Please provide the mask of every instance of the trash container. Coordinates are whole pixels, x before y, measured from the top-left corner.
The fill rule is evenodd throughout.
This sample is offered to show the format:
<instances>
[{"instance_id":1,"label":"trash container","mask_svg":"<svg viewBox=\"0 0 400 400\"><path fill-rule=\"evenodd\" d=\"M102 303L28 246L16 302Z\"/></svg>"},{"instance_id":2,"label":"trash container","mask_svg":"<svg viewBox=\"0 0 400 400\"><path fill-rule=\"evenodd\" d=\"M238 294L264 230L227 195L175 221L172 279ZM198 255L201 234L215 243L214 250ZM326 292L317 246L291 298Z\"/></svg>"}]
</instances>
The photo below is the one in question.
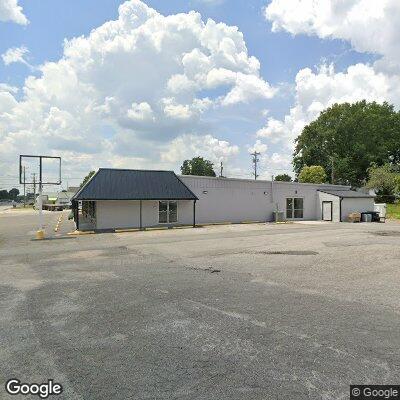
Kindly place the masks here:
<instances>
[{"instance_id":1,"label":"trash container","mask_svg":"<svg viewBox=\"0 0 400 400\"><path fill-rule=\"evenodd\" d=\"M361 217L361 221L364 222L372 222L372 215L369 213L362 213Z\"/></svg>"}]
</instances>

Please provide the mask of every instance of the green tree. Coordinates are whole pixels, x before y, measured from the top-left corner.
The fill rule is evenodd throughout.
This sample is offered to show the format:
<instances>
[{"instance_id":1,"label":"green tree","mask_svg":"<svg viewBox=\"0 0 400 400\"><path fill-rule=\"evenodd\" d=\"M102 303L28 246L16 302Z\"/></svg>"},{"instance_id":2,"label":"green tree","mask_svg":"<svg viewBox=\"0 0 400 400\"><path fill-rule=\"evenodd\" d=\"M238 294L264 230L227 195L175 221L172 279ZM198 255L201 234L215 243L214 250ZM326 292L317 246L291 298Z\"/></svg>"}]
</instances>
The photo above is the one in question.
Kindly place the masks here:
<instances>
[{"instance_id":1,"label":"green tree","mask_svg":"<svg viewBox=\"0 0 400 400\"><path fill-rule=\"evenodd\" d=\"M17 188L13 188L8 192L9 194L9 198L15 200L18 196L20 192Z\"/></svg>"},{"instance_id":2,"label":"green tree","mask_svg":"<svg viewBox=\"0 0 400 400\"><path fill-rule=\"evenodd\" d=\"M80 188L82 188L91 178L95 173L95 171L90 171L85 177L80 185Z\"/></svg>"},{"instance_id":3,"label":"green tree","mask_svg":"<svg viewBox=\"0 0 400 400\"><path fill-rule=\"evenodd\" d=\"M195 157L190 160L185 160L180 168L183 175L209 176L215 177L216 175L213 169L213 164L211 161L207 160L202 157Z\"/></svg>"},{"instance_id":4,"label":"green tree","mask_svg":"<svg viewBox=\"0 0 400 400\"><path fill-rule=\"evenodd\" d=\"M393 166L386 164L380 167L375 165L368 169L369 177L366 187L371 189L375 189L377 196L377 202L384 202L393 203L395 199L395 196L399 188L398 186L400 182L400 174L393 171Z\"/></svg>"},{"instance_id":5,"label":"green tree","mask_svg":"<svg viewBox=\"0 0 400 400\"><path fill-rule=\"evenodd\" d=\"M292 182L292 177L290 175L286 174L278 174L280 175L276 175L274 179L275 181Z\"/></svg>"},{"instance_id":6,"label":"green tree","mask_svg":"<svg viewBox=\"0 0 400 400\"><path fill-rule=\"evenodd\" d=\"M316 183L314 184L324 183L327 181L327 177L325 171L323 167L318 165L315 165L311 166L304 166L301 171L299 175L298 180L300 183Z\"/></svg>"},{"instance_id":7,"label":"green tree","mask_svg":"<svg viewBox=\"0 0 400 400\"><path fill-rule=\"evenodd\" d=\"M319 165L323 166L328 175L330 183L349 184L353 186L362 186L368 178L368 169L374 164L381 166L387 163L394 165L400 163L400 113L395 111L393 106L387 103L379 104L375 102L369 103L362 101L352 104L346 103L334 105L321 113L317 119L305 127L296 140L293 163L297 176L305 165Z\"/></svg>"}]
</instances>

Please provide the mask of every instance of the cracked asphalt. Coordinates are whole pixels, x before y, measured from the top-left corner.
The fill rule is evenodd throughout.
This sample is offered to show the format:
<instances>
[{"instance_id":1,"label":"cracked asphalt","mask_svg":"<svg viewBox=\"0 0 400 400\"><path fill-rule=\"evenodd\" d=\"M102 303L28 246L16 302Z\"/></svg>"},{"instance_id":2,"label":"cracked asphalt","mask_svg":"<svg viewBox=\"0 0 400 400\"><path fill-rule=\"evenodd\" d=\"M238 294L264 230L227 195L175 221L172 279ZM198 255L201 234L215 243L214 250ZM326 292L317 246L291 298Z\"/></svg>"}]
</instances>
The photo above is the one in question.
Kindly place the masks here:
<instances>
[{"instance_id":1,"label":"cracked asphalt","mask_svg":"<svg viewBox=\"0 0 400 400\"><path fill-rule=\"evenodd\" d=\"M230 399L348 399L350 384L400 384L400 224L338 224L236 225L162 231L76 236L65 235L73 226L65 217L58 233L52 231L60 213L45 213L48 241L32 241L37 217L29 212L0 213L0 357L0 399L16 399L5 392L4 382L14 376L24 382L44 382L51 378L63 385L64 393L53 399Z\"/></svg>"}]
</instances>

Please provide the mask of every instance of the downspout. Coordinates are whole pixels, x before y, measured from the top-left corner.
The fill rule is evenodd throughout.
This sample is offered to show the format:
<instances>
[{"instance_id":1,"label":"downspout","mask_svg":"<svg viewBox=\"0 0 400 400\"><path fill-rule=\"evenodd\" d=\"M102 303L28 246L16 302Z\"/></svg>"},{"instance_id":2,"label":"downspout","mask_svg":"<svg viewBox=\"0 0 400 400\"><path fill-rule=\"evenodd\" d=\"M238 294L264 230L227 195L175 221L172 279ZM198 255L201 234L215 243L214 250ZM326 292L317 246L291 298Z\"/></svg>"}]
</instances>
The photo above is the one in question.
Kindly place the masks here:
<instances>
[{"instance_id":1,"label":"downspout","mask_svg":"<svg viewBox=\"0 0 400 400\"><path fill-rule=\"evenodd\" d=\"M271 202L274 203L274 178L272 175L271 186Z\"/></svg>"},{"instance_id":2,"label":"downspout","mask_svg":"<svg viewBox=\"0 0 400 400\"><path fill-rule=\"evenodd\" d=\"M339 209L340 215L340 222L342 222L342 205L343 197L340 197L340 205Z\"/></svg>"}]
</instances>

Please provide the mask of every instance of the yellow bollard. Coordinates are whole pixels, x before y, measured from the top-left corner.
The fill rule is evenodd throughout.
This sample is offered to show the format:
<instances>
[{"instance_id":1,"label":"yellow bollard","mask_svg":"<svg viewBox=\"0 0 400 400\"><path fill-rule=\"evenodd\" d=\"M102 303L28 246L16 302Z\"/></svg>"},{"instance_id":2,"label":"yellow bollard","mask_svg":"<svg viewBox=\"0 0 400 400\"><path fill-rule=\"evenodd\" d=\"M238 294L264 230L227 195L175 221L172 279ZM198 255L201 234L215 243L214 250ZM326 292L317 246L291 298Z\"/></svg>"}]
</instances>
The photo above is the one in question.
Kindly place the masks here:
<instances>
[{"instance_id":1,"label":"yellow bollard","mask_svg":"<svg viewBox=\"0 0 400 400\"><path fill-rule=\"evenodd\" d=\"M38 230L36 233L36 239L39 240L43 240L44 238L44 230Z\"/></svg>"}]
</instances>

